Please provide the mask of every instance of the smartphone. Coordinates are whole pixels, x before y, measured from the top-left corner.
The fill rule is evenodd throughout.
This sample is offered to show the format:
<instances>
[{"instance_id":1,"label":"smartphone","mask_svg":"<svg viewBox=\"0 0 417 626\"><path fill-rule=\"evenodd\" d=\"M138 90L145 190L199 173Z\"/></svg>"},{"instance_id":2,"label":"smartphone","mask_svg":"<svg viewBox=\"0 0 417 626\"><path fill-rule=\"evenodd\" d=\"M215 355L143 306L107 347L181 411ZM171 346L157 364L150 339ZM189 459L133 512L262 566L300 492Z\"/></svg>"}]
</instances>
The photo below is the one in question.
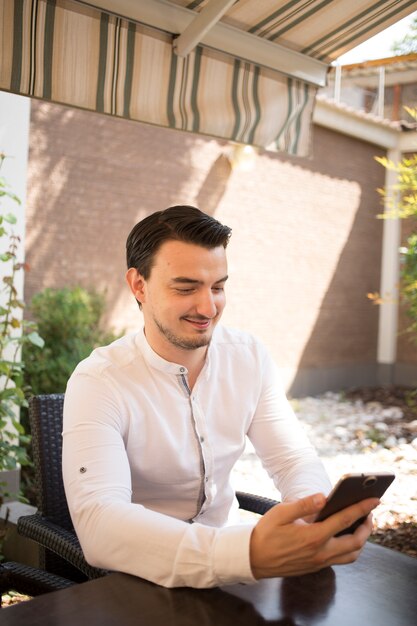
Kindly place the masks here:
<instances>
[{"instance_id":1,"label":"smartphone","mask_svg":"<svg viewBox=\"0 0 417 626\"><path fill-rule=\"evenodd\" d=\"M355 474L353 473L342 476L329 495L325 505L318 515L315 521L322 521L337 512L364 499L373 497L380 498L393 481L396 476L392 473L367 473ZM339 532L334 536L340 536L345 534L352 533L365 521L366 516L357 520L349 527Z\"/></svg>"}]
</instances>

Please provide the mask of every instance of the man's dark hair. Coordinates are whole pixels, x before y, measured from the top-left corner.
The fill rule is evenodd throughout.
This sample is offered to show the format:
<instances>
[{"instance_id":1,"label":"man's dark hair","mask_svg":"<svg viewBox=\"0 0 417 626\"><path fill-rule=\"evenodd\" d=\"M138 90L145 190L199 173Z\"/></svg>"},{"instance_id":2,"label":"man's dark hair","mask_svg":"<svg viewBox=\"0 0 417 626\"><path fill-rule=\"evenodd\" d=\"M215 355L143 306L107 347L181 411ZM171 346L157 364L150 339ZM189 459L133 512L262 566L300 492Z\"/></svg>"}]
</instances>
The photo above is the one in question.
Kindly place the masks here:
<instances>
[{"instance_id":1,"label":"man's dark hair","mask_svg":"<svg viewBox=\"0 0 417 626\"><path fill-rule=\"evenodd\" d=\"M153 264L155 255L162 244L169 240L176 240L195 244L209 249L220 246L226 248L231 234L232 229L192 206L184 206L178 205L153 213L136 224L127 238L126 246L127 268L136 268L144 278L148 280Z\"/></svg>"}]
</instances>

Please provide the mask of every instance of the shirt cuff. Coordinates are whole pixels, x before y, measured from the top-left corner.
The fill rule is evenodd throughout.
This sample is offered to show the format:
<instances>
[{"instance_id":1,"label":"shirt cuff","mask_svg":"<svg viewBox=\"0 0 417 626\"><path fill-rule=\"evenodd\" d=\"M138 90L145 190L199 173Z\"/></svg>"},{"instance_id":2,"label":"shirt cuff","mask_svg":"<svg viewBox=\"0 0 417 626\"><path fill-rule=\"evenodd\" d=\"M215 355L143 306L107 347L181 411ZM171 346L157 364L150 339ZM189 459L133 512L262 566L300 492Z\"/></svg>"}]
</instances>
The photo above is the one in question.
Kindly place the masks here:
<instances>
[{"instance_id":1,"label":"shirt cuff","mask_svg":"<svg viewBox=\"0 0 417 626\"><path fill-rule=\"evenodd\" d=\"M247 524L225 527L218 530L213 552L214 572L219 585L223 585L241 583L249 584L257 582L251 570L250 557L250 538L256 522L252 524Z\"/></svg>"}]
</instances>

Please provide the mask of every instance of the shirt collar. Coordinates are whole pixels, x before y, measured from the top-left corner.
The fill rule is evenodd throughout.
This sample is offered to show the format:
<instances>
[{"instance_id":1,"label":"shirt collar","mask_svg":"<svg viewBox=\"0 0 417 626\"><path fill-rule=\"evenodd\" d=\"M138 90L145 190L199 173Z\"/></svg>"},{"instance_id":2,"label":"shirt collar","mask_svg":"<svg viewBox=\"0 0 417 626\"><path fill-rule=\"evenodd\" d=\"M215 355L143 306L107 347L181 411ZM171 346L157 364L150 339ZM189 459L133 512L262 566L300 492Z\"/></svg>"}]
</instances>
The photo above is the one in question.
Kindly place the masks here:
<instances>
[{"instance_id":1,"label":"shirt collar","mask_svg":"<svg viewBox=\"0 0 417 626\"><path fill-rule=\"evenodd\" d=\"M171 362L166 360L156 353L151 347L146 338L144 328L136 335L136 343L140 350L146 362L152 367L158 370L169 374L182 375L188 375L188 369L183 365ZM211 358L210 357L213 347L214 336L216 332L215 328L213 335L213 337L208 349L205 363L201 375L207 378L209 375Z\"/></svg>"}]
</instances>

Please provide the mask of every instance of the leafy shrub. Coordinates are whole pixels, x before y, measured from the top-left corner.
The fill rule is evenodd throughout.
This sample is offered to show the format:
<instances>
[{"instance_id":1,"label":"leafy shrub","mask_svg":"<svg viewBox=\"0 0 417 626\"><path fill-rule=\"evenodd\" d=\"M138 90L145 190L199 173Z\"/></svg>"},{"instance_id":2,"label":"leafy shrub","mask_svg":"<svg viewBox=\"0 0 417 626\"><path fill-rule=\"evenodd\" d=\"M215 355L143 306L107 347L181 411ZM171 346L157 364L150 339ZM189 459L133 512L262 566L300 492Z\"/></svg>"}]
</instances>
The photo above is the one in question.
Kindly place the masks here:
<instances>
[{"instance_id":1,"label":"leafy shrub","mask_svg":"<svg viewBox=\"0 0 417 626\"><path fill-rule=\"evenodd\" d=\"M56 289L48 288L34 296L30 304L31 313L45 342L44 351L37 351L29 345L24 345L23 358L25 365L25 382L31 387L32 395L65 392L67 381L77 364L91 353L95 347L109 343L115 339L115 334L100 329L100 321L105 308L105 300L102 294L79 287Z\"/></svg>"},{"instance_id":2,"label":"leafy shrub","mask_svg":"<svg viewBox=\"0 0 417 626\"><path fill-rule=\"evenodd\" d=\"M0 255L1 274L0 301L0 470L15 470L31 464L27 452L29 438L19 420L20 409L27 406L26 391L22 373L24 367L21 357L21 348L29 344L34 354L44 345L34 323L22 319L22 313L26 304L21 300L16 286L18 274L28 269L27 265L18 259L20 252L20 237L15 234L13 226L18 222L13 210L21 201L10 188L5 178L0 175L0 247L2 251ZM7 485L0 480L0 505L5 496L18 495L9 493ZM0 153L0 170L6 157L4 153Z\"/></svg>"},{"instance_id":3,"label":"leafy shrub","mask_svg":"<svg viewBox=\"0 0 417 626\"><path fill-rule=\"evenodd\" d=\"M411 323L407 330L412 333L414 340L417 341L417 234L412 234L407 240L407 246L403 251L403 262L401 276L402 295L407 307L406 311L411 321Z\"/></svg>"},{"instance_id":4,"label":"leafy shrub","mask_svg":"<svg viewBox=\"0 0 417 626\"><path fill-rule=\"evenodd\" d=\"M396 173L396 182L388 189L382 189L378 190L386 205L386 210L384 214L377 216L384 219L398 218L407 220L411 227L411 233L407 239L405 247L399 249L402 254L401 281L399 287L400 299L405 305L405 309L411 323L406 330L410 335L410 339L417 343L417 219L417 153L403 157L400 162L396 163L385 157L376 157L376 161L388 170ZM376 292L367 295L376 304L381 304L384 300L382 295ZM405 108L408 114L417 122L417 109Z\"/></svg>"}]
</instances>

